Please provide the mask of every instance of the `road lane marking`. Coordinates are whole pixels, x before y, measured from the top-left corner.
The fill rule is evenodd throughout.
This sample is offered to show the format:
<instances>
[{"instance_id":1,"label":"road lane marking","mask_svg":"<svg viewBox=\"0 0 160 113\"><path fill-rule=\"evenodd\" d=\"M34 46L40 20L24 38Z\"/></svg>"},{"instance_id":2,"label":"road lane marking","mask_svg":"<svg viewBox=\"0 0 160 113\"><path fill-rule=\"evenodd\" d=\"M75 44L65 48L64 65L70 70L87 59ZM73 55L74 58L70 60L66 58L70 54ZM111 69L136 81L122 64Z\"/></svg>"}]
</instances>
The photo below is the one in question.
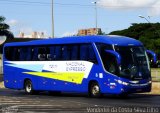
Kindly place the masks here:
<instances>
[{"instance_id":1,"label":"road lane marking","mask_svg":"<svg viewBox=\"0 0 160 113\"><path fill-rule=\"evenodd\" d=\"M16 103L20 103L22 101L1 101L3 104L3 102L5 103L9 102L7 103L14 103L12 102Z\"/></svg>"},{"instance_id":2,"label":"road lane marking","mask_svg":"<svg viewBox=\"0 0 160 113\"><path fill-rule=\"evenodd\" d=\"M27 103L2 103L2 105L12 105L25 104L29 104Z\"/></svg>"}]
</instances>

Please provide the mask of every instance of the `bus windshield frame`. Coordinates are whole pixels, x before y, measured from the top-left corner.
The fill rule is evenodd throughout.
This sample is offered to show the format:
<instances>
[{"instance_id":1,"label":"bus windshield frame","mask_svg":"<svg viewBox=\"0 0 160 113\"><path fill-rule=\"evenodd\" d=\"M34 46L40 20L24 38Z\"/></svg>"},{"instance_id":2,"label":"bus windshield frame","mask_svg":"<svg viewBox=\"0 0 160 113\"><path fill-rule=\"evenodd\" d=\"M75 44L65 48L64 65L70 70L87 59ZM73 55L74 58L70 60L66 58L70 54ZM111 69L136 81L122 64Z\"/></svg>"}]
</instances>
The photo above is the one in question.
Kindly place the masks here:
<instances>
[{"instance_id":1,"label":"bus windshield frame","mask_svg":"<svg viewBox=\"0 0 160 113\"><path fill-rule=\"evenodd\" d=\"M121 56L121 63L119 76L132 79L144 79L149 77L150 75L150 69L148 57L146 51L144 47L140 46L128 46L130 47L122 46L115 46L115 51L119 53Z\"/></svg>"},{"instance_id":2,"label":"bus windshield frame","mask_svg":"<svg viewBox=\"0 0 160 113\"><path fill-rule=\"evenodd\" d=\"M97 47L99 51L102 61L104 69L108 72L120 77L125 78L132 80L147 79L150 77L150 70L149 61L145 48L142 46L111 46L103 44L102 43L100 47L99 45L101 44L97 44ZM112 53L107 53L106 50L109 50L117 52L120 55L121 59L121 63L119 66L118 60L115 55L111 54Z\"/></svg>"}]
</instances>

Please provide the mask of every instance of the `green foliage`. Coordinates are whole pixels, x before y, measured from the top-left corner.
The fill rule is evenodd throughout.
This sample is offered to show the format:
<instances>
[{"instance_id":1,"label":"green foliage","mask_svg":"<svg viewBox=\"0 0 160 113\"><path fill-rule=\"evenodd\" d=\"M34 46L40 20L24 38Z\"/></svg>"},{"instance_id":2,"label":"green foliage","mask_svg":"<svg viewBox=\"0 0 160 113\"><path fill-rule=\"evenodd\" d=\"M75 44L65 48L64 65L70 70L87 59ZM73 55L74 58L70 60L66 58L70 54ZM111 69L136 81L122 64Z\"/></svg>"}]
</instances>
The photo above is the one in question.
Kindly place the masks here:
<instances>
[{"instance_id":1,"label":"green foliage","mask_svg":"<svg viewBox=\"0 0 160 113\"><path fill-rule=\"evenodd\" d=\"M0 17L0 36L5 36L9 38L13 38L14 36L13 35L9 30L10 26L9 28L9 25L4 22L5 21L5 17L1 16Z\"/></svg>"},{"instance_id":2,"label":"green foliage","mask_svg":"<svg viewBox=\"0 0 160 113\"><path fill-rule=\"evenodd\" d=\"M0 17L0 23L1 23L5 21L5 17L1 16Z\"/></svg>"},{"instance_id":3,"label":"green foliage","mask_svg":"<svg viewBox=\"0 0 160 113\"><path fill-rule=\"evenodd\" d=\"M141 41L147 49L155 51L155 52L160 54L160 23L138 23L140 24L135 23L127 29L122 30L118 31L114 31L108 34L113 35L120 35L134 38Z\"/></svg>"}]
</instances>

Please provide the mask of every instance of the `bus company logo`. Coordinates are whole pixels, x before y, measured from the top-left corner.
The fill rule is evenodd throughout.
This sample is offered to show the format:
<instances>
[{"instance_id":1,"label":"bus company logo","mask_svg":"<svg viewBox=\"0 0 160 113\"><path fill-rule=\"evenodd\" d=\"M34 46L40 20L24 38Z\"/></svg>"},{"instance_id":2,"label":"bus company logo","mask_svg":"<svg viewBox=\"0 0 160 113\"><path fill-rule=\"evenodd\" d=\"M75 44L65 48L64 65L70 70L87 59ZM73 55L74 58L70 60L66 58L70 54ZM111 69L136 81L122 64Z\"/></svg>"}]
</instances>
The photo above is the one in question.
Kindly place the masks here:
<instances>
[{"instance_id":1,"label":"bus company logo","mask_svg":"<svg viewBox=\"0 0 160 113\"><path fill-rule=\"evenodd\" d=\"M69 66L85 66L84 62L66 62L66 65Z\"/></svg>"},{"instance_id":2,"label":"bus company logo","mask_svg":"<svg viewBox=\"0 0 160 113\"><path fill-rule=\"evenodd\" d=\"M82 72L86 71L86 67L84 62L66 62L66 71L78 71Z\"/></svg>"}]
</instances>

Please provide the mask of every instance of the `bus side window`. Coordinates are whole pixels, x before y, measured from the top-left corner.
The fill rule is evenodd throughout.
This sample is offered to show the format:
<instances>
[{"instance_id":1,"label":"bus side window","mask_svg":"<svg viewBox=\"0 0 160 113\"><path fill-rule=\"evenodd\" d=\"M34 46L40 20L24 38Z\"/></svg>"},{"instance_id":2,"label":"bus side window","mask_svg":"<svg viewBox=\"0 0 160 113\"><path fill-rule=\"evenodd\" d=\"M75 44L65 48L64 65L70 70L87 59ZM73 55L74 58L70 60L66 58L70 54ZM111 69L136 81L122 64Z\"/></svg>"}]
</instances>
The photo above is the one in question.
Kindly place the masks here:
<instances>
[{"instance_id":1,"label":"bus side window","mask_svg":"<svg viewBox=\"0 0 160 113\"><path fill-rule=\"evenodd\" d=\"M20 51L20 49L18 48L14 48L13 51L12 60L15 61L19 61Z\"/></svg>"},{"instance_id":2,"label":"bus side window","mask_svg":"<svg viewBox=\"0 0 160 113\"><path fill-rule=\"evenodd\" d=\"M46 54L47 56L46 49L47 48L42 47L44 48L38 48L38 60L42 61L46 60Z\"/></svg>"},{"instance_id":3,"label":"bus side window","mask_svg":"<svg viewBox=\"0 0 160 113\"><path fill-rule=\"evenodd\" d=\"M26 61L30 61L32 57L33 53L32 52L32 48L31 47L27 47L27 54Z\"/></svg>"},{"instance_id":4,"label":"bus side window","mask_svg":"<svg viewBox=\"0 0 160 113\"><path fill-rule=\"evenodd\" d=\"M118 70L117 69L117 64L115 58L116 57L112 55L108 53L107 54L104 50L102 53L103 53L102 57L104 66L107 71L113 74L116 74Z\"/></svg>"},{"instance_id":5,"label":"bus side window","mask_svg":"<svg viewBox=\"0 0 160 113\"><path fill-rule=\"evenodd\" d=\"M70 60L70 58L71 54L70 56L71 50L69 45L65 45L67 46L63 46L62 49L62 60Z\"/></svg>"},{"instance_id":6,"label":"bus side window","mask_svg":"<svg viewBox=\"0 0 160 113\"><path fill-rule=\"evenodd\" d=\"M51 60L61 60L62 53L62 49L61 46L57 45L53 46L51 46L50 49L50 54Z\"/></svg>"},{"instance_id":7,"label":"bus side window","mask_svg":"<svg viewBox=\"0 0 160 113\"><path fill-rule=\"evenodd\" d=\"M94 62L92 63L97 63L96 56L92 45L89 45L88 49L90 50L88 50L89 54L89 61Z\"/></svg>"},{"instance_id":8,"label":"bus side window","mask_svg":"<svg viewBox=\"0 0 160 113\"><path fill-rule=\"evenodd\" d=\"M80 60L84 60L88 61L88 57L89 55L88 50L88 46L86 45L81 45L80 48Z\"/></svg>"},{"instance_id":9,"label":"bus side window","mask_svg":"<svg viewBox=\"0 0 160 113\"><path fill-rule=\"evenodd\" d=\"M101 43L97 43L96 45L99 52L102 57L104 50L113 50L111 45L109 45Z\"/></svg>"},{"instance_id":10,"label":"bus side window","mask_svg":"<svg viewBox=\"0 0 160 113\"><path fill-rule=\"evenodd\" d=\"M33 53L32 59L33 61L37 61L38 59L38 48L33 48L32 51L32 55Z\"/></svg>"},{"instance_id":11,"label":"bus side window","mask_svg":"<svg viewBox=\"0 0 160 113\"><path fill-rule=\"evenodd\" d=\"M13 58L12 60L13 52L13 48L9 47L5 47L5 57L7 60L11 60L12 62Z\"/></svg>"},{"instance_id":12,"label":"bus side window","mask_svg":"<svg viewBox=\"0 0 160 113\"><path fill-rule=\"evenodd\" d=\"M51 60L55 60L56 58L55 50L55 46L51 46L50 49L50 54Z\"/></svg>"},{"instance_id":13,"label":"bus side window","mask_svg":"<svg viewBox=\"0 0 160 113\"><path fill-rule=\"evenodd\" d=\"M20 49L20 61L25 61L27 58L27 53L28 55L27 50L27 48L23 47L21 48Z\"/></svg>"},{"instance_id":14,"label":"bus side window","mask_svg":"<svg viewBox=\"0 0 160 113\"><path fill-rule=\"evenodd\" d=\"M51 56L50 49L49 47L46 47L46 60L50 60L49 61L51 60Z\"/></svg>"},{"instance_id":15,"label":"bus side window","mask_svg":"<svg viewBox=\"0 0 160 113\"><path fill-rule=\"evenodd\" d=\"M61 60L62 53L62 49L61 46L56 46L55 49L55 60Z\"/></svg>"},{"instance_id":16,"label":"bus side window","mask_svg":"<svg viewBox=\"0 0 160 113\"><path fill-rule=\"evenodd\" d=\"M78 45L74 45L70 48L72 48L71 53L71 60L79 60L79 46Z\"/></svg>"},{"instance_id":17,"label":"bus side window","mask_svg":"<svg viewBox=\"0 0 160 113\"><path fill-rule=\"evenodd\" d=\"M84 60L89 61L94 63L98 63L97 62L96 58L95 53L91 44L84 44L86 45L81 45L80 48L80 60Z\"/></svg>"}]
</instances>

